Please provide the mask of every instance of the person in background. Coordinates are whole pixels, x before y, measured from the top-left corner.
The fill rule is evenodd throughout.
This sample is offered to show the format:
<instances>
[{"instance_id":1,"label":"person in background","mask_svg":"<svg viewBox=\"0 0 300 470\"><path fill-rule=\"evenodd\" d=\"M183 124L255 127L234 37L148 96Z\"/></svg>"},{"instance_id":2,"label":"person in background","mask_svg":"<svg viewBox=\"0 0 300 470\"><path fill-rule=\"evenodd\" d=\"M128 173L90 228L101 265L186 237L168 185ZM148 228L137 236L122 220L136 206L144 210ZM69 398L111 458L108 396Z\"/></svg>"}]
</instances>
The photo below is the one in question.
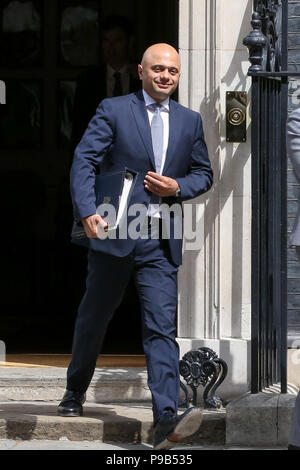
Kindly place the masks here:
<instances>
[{"instance_id":1,"label":"person in background","mask_svg":"<svg viewBox=\"0 0 300 470\"><path fill-rule=\"evenodd\" d=\"M297 181L300 183L300 107L290 113L287 120L287 154L291 161ZM293 415L292 423L289 440L288 450L300 450L300 392L299 390L296 400ZM290 246L295 246L296 255L300 263L300 203L299 203L296 217L290 238L289 243Z\"/></svg>"},{"instance_id":2,"label":"person in background","mask_svg":"<svg viewBox=\"0 0 300 470\"><path fill-rule=\"evenodd\" d=\"M128 18L118 15L114 15L106 18L103 22L101 28L101 46L103 63L96 67L90 69L78 78L74 100L73 121L71 143L71 150L72 156L89 122L94 115L99 104L103 99L127 94L139 90L141 87L137 71L137 64L131 62L130 55L134 39L134 29L132 23Z\"/></svg>"}]
</instances>

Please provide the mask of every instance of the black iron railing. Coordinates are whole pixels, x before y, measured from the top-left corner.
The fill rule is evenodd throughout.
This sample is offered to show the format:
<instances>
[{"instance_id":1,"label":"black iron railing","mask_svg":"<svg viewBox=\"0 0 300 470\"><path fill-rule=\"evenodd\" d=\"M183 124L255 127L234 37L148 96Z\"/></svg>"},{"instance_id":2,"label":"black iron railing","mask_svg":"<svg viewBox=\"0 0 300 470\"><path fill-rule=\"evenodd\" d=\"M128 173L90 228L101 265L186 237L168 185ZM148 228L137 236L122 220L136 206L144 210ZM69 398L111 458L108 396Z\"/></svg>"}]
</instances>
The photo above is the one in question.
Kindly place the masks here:
<instances>
[{"instance_id":1,"label":"black iron railing","mask_svg":"<svg viewBox=\"0 0 300 470\"><path fill-rule=\"evenodd\" d=\"M252 211L252 372L251 389L252 393L256 393L264 388L280 381L282 393L286 393L286 338L287 334L286 321L287 314L286 299L286 234L287 230L286 215L286 187L285 128L287 104L286 99L286 79L280 79L273 77L260 76L252 78L252 102L253 110L252 133L252 192L253 198Z\"/></svg>"},{"instance_id":2,"label":"black iron railing","mask_svg":"<svg viewBox=\"0 0 300 470\"><path fill-rule=\"evenodd\" d=\"M252 319L251 392L256 393L273 384L280 382L282 394L287 392L287 184L286 135L285 131L288 105L288 76L300 75L288 71L288 0L255 0L254 11L251 22L253 30L244 40L244 44L249 48L251 65L248 72L252 79L252 258Z\"/></svg>"}]
</instances>

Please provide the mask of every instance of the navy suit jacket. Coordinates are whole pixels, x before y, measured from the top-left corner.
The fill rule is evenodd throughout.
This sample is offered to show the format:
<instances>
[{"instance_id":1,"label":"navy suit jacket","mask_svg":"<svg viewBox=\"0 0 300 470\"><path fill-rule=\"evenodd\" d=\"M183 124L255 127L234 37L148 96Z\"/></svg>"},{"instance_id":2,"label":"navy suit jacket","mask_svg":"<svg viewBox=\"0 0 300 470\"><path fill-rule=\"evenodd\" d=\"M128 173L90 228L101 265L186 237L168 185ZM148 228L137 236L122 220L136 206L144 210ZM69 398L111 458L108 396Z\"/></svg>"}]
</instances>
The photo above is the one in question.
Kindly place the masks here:
<instances>
[{"instance_id":1,"label":"navy suit jacket","mask_svg":"<svg viewBox=\"0 0 300 470\"><path fill-rule=\"evenodd\" d=\"M123 170L127 167L137 171L138 175L131 198L130 204L140 203L148 206L152 194L144 188L144 177L148 171L155 171L155 164L151 136L151 130L142 91L124 96L105 99L99 105L96 112L75 151L70 177L71 189L75 222L80 223L81 219L96 213L95 193L94 188L95 175L100 171L101 174L110 173ZM201 118L199 114L187 108L170 99L169 124L169 142L163 171L163 175L176 179L181 189L181 196L179 201L172 197L162 198L162 203L172 204L194 198L208 191L212 185L213 175L204 138ZM89 245L92 250L100 251L113 255L123 257L129 254L134 248L135 240L129 238L125 240L108 238L104 240L96 239L89 239ZM182 264L182 239L174 239L172 225L174 221L171 216L171 236L169 242L171 256L174 263L178 265Z\"/></svg>"}]
</instances>

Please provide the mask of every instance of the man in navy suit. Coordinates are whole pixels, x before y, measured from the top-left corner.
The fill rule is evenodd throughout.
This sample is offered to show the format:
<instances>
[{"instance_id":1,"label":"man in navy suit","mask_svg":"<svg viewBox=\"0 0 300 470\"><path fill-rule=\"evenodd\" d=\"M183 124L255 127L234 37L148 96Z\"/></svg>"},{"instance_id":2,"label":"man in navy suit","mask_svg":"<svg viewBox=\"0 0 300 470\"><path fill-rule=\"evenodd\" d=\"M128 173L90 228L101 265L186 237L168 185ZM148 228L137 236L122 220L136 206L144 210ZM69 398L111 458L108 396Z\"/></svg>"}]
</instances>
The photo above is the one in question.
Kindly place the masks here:
<instances>
[{"instance_id":1,"label":"man in navy suit","mask_svg":"<svg viewBox=\"0 0 300 470\"><path fill-rule=\"evenodd\" d=\"M169 98L178 86L181 67L179 55L175 49L167 44L155 44L146 50L138 70L144 90L121 97L105 99L100 104L75 152L71 173L71 191L74 209L75 223L82 224L89 241L87 288L80 305L75 327L72 356L67 375L67 390L57 412L63 416L81 416L85 393L92 378L107 326L121 301L130 276L134 275L141 305L143 332L143 345L147 363L148 383L152 396L154 427L154 449L169 449L182 439L196 432L202 421L202 411L198 408L191 408L181 415L177 415L180 385L179 364L179 349L176 340L177 272L182 260L182 240L174 236L174 217L170 216L170 235L168 240L162 235L164 222L157 203L173 204L197 197L209 190L212 184L212 171L204 138L200 114L181 106ZM118 239L97 239L99 227L105 228L107 224L96 211L94 183L96 173L109 174L124 170L125 166L135 170L138 174L129 204L141 204L148 209L144 222L149 237ZM154 237L152 229L155 225L158 231Z\"/></svg>"}]
</instances>

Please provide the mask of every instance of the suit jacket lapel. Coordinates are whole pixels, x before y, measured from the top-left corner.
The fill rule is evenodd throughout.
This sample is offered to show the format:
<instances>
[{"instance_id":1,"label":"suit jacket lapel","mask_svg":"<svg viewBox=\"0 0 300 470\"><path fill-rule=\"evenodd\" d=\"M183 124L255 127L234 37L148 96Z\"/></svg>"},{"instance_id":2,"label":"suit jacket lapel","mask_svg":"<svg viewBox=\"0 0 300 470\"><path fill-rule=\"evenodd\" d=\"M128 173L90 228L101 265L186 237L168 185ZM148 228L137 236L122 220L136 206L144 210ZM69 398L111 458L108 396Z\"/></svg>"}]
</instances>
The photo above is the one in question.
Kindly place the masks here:
<instances>
[{"instance_id":1,"label":"suit jacket lapel","mask_svg":"<svg viewBox=\"0 0 300 470\"><path fill-rule=\"evenodd\" d=\"M135 120L139 133L151 162L155 169L155 161L153 152L151 132L148 115L143 97L142 91L138 91L140 92L135 93L131 103L131 107L134 115Z\"/></svg>"},{"instance_id":2,"label":"suit jacket lapel","mask_svg":"<svg viewBox=\"0 0 300 470\"><path fill-rule=\"evenodd\" d=\"M178 146L178 143L180 139L180 126L178 126L178 118L180 114L178 111L178 105L176 101L170 100L169 117L169 138L167 152L164 166L163 170L163 174L166 174L167 170L171 163L175 153Z\"/></svg>"}]
</instances>

